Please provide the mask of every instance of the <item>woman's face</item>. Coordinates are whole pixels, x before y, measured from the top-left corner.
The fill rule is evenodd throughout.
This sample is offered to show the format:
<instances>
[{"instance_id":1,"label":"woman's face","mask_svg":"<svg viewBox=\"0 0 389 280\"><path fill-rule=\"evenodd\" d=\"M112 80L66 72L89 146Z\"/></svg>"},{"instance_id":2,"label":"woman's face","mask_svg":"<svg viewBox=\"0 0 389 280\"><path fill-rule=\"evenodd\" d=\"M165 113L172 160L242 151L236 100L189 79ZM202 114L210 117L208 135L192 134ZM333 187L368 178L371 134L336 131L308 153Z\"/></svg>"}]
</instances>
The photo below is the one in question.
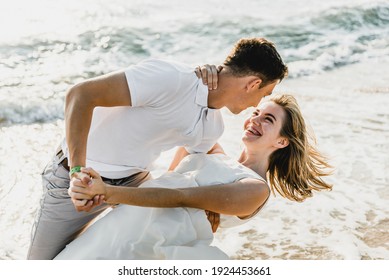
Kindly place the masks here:
<instances>
[{"instance_id":1,"label":"woman's face","mask_svg":"<svg viewBox=\"0 0 389 280\"><path fill-rule=\"evenodd\" d=\"M285 116L284 108L271 101L265 101L260 103L251 116L245 121L244 126L244 131L242 139L248 149L252 150L278 148L282 148L280 145L280 141L288 141L284 139L286 138L280 136L280 131L282 127Z\"/></svg>"}]
</instances>

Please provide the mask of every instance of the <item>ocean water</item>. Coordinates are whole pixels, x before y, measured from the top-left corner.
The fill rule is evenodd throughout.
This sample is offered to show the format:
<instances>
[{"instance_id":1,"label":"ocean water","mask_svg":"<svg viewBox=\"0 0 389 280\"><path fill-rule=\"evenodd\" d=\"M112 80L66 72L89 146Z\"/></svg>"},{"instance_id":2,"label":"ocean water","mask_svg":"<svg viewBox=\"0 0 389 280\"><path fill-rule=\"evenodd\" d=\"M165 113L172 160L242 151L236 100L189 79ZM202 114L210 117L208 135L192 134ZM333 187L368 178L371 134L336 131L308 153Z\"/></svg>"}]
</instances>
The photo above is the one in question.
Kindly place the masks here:
<instances>
[{"instance_id":1,"label":"ocean water","mask_svg":"<svg viewBox=\"0 0 389 280\"><path fill-rule=\"evenodd\" d=\"M257 0L232 1L198 0L195 6L188 1L170 0L163 1L139 0L36 0L0 0L0 259L25 259L29 243L31 228L41 195L41 172L64 135L63 109L65 92L73 84L84 79L123 68L149 57L174 59L194 66L206 63L220 64L236 41L243 37L262 36L274 41L290 70L290 75L274 91L291 93L296 96L308 123L315 132L320 150L328 155L336 173L327 180L335 186L332 192L318 193L304 203L293 203L279 197L272 198L256 218L243 226L217 232L214 243L235 259L389 259L389 115L388 111L389 95L389 2L372 0L275 0L271 1ZM240 138L243 120L250 110L236 116L223 109L226 129L220 141L229 155L236 157L240 154ZM156 177L165 171L170 162L173 150L163 154L156 164L153 173Z\"/></svg>"},{"instance_id":2,"label":"ocean water","mask_svg":"<svg viewBox=\"0 0 389 280\"><path fill-rule=\"evenodd\" d=\"M321 1L281 0L270 1L258 0L233 1L199 0L194 6L191 2L175 0L162 1L118 0L101 1L79 0L38 1L18 0L13 1L1 0L0 21L0 125L43 123L55 121L63 118L63 102L66 89L77 81L126 67L148 57L156 57L173 59L193 65L208 63L220 64L238 39L244 37L263 36L274 42L290 68L290 78L312 75L374 58L389 56L389 5L388 1L364 0Z\"/></svg>"}]
</instances>

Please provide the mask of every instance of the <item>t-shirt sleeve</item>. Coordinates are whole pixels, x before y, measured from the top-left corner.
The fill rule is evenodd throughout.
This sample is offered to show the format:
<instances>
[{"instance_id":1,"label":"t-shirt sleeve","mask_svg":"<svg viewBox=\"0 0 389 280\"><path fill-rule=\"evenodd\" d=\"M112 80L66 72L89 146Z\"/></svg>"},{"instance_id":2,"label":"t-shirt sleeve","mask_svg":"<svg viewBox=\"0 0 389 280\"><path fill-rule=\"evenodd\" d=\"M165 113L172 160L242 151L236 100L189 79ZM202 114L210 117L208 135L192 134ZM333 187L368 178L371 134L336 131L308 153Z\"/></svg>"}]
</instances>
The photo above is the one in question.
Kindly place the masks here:
<instances>
[{"instance_id":1,"label":"t-shirt sleeve","mask_svg":"<svg viewBox=\"0 0 389 280\"><path fill-rule=\"evenodd\" d=\"M132 104L133 107L146 106L160 106L162 102L168 101L170 96L175 94L177 90L177 86L179 82L179 73L172 65L167 62L154 59L151 59L140 62L140 63L130 67L125 70L125 74L130 92Z\"/></svg>"}]
</instances>

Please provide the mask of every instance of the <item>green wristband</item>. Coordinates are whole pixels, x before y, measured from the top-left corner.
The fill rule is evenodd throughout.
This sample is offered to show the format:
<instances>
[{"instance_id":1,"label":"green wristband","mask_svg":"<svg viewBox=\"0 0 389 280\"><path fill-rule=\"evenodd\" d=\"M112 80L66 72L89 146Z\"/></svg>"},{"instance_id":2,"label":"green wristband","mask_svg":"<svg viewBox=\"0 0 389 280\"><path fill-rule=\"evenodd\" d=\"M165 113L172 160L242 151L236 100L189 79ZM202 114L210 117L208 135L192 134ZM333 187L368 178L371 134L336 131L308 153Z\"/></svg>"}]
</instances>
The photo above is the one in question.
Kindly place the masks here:
<instances>
[{"instance_id":1,"label":"green wristband","mask_svg":"<svg viewBox=\"0 0 389 280\"><path fill-rule=\"evenodd\" d=\"M81 170L82 166L74 166L74 167L70 169L69 176L71 177L74 173L81 172Z\"/></svg>"}]
</instances>

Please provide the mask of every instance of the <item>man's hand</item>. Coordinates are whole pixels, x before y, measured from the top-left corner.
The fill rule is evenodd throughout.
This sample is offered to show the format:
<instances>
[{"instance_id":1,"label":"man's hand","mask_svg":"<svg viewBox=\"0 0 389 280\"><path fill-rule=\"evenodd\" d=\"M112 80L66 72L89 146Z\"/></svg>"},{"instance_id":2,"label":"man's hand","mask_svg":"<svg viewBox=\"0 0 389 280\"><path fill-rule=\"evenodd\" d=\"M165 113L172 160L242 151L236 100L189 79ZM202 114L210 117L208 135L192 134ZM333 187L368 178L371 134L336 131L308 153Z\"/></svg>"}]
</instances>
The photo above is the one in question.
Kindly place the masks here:
<instances>
[{"instance_id":1,"label":"man's hand","mask_svg":"<svg viewBox=\"0 0 389 280\"><path fill-rule=\"evenodd\" d=\"M91 211L94 207L99 206L104 202L105 198L103 195L97 195L90 200L81 200L73 199L72 197L72 201L75 207L78 212L84 211L87 212ZM69 195L72 192L68 191Z\"/></svg>"},{"instance_id":2,"label":"man's hand","mask_svg":"<svg viewBox=\"0 0 389 280\"><path fill-rule=\"evenodd\" d=\"M206 65L200 66L195 67L195 72L198 78L202 78L203 83L208 86L208 90L213 90L217 89L218 81L218 74L221 70L223 68L222 66L218 66L205 64Z\"/></svg>"},{"instance_id":3,"label":"man's hand","mask_svg":"<svg viewBox=\"0 0 389 280\"><path fill-rule=\"evenodd\" d=\"M216 232L220 223L220 215L219 213L215 213L207 210L205 210L205 212L209 221L211 225L211 227L213 232Z\"/></svg>"},{"instance_id":4,"label":"man's hand","mask_svg":"<svg viewBox=\"0 0 389 280\"><path fill-rule=\"evenodd\" d=\"M68 193L75 207L78 212L83 211L88 212L97 206L101 205L104 201L105 198L104 195L95 195L92 197L86 197L75 190L80 187L87 188L92 184L92 180L89 174L82 172L78 172L73 175L71 180L69 190L68 188Z\"/></svg>"}]
</instances>

